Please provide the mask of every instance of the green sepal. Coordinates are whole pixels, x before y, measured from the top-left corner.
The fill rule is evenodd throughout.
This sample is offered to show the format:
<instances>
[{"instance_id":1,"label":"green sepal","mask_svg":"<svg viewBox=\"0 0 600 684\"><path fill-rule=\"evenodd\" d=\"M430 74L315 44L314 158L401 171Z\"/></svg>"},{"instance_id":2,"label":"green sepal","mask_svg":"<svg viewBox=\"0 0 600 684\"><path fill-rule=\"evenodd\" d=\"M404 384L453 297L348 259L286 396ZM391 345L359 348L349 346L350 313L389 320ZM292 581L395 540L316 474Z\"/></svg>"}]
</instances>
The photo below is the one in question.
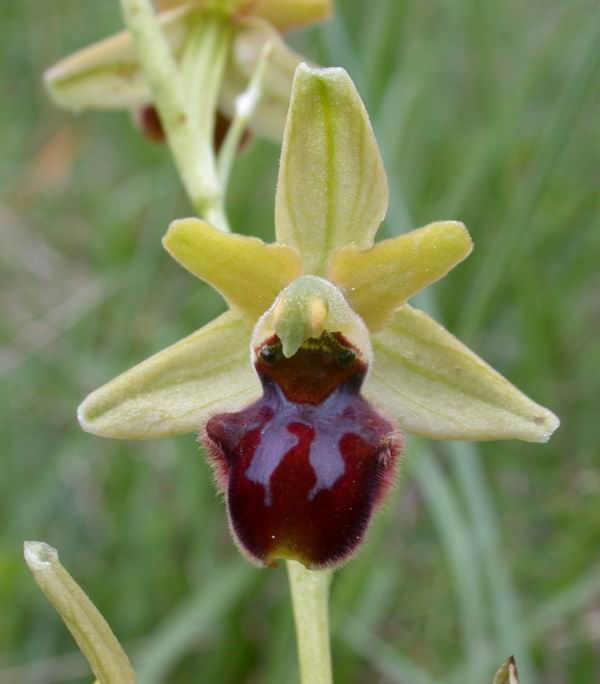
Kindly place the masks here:
<instances>
[{"instance_id":1,"label":"green sepal","mask_svg":"<svg viewBox=\"0 0 600 684\"><path fill-rule=\"evenodd\" d=\"M222 411L236 410L260 395L260 385L249 360L250 332L242 317L235 312L226 312L196 332L144 361L90 394L79 407L78 418L83 429L99 436L126 439L145 439L199 431L210 414Z\"/></svg>"},{"instance_id":2,"label":"green sepal","mask_svg":"<svg viewBox=\"0 0 600 684\"><path fill-rule=\"evenodd\" d=\"M284 135L277 187L275 220L277 241L297 248L303 257L305 273L326 276L331 257L337 249L351 243L362 249L371 248L374 236L387 211L388 195L386 175L367 112L348 74L341 68L316 69L301 63L296 71Z\"/></svg>"},{"instance_id":3,"label":"green sepal","mask_svg":"<svg viewBox=\"0 0 600 684\"><path fill-rule=\"evenodd\" d=\"M480 440L518 439L534 442L546 442L559 425L559 420L553 413L530 399L425 313L405 305L396 313L387 328L371 337L374 355L372 369L364 388L365 396L383 408L407 432L436 439Z\"/></svg>"}]
</instances>

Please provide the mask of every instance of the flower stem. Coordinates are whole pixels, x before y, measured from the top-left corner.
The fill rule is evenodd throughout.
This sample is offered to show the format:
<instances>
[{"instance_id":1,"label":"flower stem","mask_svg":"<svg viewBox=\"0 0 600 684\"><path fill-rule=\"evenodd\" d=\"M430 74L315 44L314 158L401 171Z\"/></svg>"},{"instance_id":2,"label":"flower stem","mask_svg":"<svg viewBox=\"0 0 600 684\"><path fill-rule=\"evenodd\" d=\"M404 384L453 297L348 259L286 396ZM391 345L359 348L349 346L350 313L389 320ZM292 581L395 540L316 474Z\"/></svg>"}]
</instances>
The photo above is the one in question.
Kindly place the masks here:
<instances>
[{"instance_id":1,"label":"flower stem","mask_svg":"<svg viewBox=\"0 0 600 684\"><path fill-rule=\"evenodd\" d=\"M202 142L209 145L211 152L213 147L214 123L219 93L223 77L230 39L231 29L227 18L219 14L203 11L196 11L191 22L191 27L182 59L181 71L186 91L189 95L189 109L192 120L202 133ZM216 173L213 167L210 172Z\"/></svg>"},{"instance_id":2,"label":"flower stem","mask_svg":"<svg viewBox=\"0 0 600 684\"><path fill-rule=\"evenodd\" d=\"M218 221L217 227L228 231L228 224L223 207L223 190L217 173L212 136L216 101L231 38L230 28L225 21L216 16L197 16L185 52L185 63L183 73L179 68L163 34L150 0L121 0L124 19L133 39L136 51L157 108L183 184L194 207L200 216Z\"/></svg>"},{"instance_id":3,"label":"flower stem","mask_svg":"<svg viewBox=\"0 0 600 684\"><path fill-rule=\"evenodd\" d=\"M287 566L291 589L298 647L301 684L333 684L331 663L328 606L329 587L331 578L331 571L311 571L295 561L288 561Z\"/></svg>"}]
</instances>

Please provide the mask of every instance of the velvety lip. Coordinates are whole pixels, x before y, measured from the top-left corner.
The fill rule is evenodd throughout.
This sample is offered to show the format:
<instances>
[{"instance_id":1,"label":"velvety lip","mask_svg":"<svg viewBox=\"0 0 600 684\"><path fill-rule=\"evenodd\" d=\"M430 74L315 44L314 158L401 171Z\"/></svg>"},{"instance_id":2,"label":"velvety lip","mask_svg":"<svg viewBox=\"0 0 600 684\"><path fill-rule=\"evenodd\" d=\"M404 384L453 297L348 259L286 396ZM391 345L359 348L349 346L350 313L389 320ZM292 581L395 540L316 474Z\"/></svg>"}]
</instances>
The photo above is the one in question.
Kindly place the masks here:
<instances>
[{"instance_id":1,"label":"velvety lip","mask_svg":"<svg viewBox=\"0 0 600 684\"><path fill-rule=\"evenodd\" d=\"M266 354L257 353L256 368L263 385L263 396L242 411L214 416L206 424L205 439L222 488L226 493L229 516L236 541L244 553L260 565L268 565L278 558L296 559L311 568L329 567L343 562L356 550L363 539L372 514L389 489L401 447L401 439L391 424L359 394L366 367L340 335L334 339L312 340L289 360L277 352L277 340L272 338L263 345L269 347Z\"/></svg>"}]
</instances>

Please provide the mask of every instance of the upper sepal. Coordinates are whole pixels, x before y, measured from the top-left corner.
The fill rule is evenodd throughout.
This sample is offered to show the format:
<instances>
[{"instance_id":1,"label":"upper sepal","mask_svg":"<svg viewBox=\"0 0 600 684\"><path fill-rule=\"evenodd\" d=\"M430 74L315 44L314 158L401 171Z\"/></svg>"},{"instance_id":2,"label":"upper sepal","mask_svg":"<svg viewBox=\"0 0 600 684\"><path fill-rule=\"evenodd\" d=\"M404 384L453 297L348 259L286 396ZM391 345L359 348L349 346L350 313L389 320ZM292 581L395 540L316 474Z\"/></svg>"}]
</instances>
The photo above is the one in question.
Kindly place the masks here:
<instances>
[{"instance_id":1,"label":"upper sepal","mask_svg":"<svg viewBox=\"0 0 600 684\"><path fill-rule=\"evenodd\" d=\"M348 74L342 68L313 69L302 63L296 70L284 135L277 187L275 219L277 240L300 249L304 262L305 273L326 276L331 257L337 248L352 243L363 250L373 245L373 238L387 210L388 192L386 175L367 112Z\"/></svg>"}]
</instances>

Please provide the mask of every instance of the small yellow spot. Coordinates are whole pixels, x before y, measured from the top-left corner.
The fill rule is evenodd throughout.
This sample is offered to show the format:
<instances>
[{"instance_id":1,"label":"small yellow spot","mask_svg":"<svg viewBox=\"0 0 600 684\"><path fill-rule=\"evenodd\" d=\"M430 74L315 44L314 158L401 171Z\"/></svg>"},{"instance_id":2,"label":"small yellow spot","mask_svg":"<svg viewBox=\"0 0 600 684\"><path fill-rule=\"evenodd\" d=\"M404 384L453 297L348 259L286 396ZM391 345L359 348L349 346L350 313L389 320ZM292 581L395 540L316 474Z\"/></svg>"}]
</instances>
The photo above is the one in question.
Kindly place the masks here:
<instances>
[{"instance_id":1,"label":"small yellow spot","mask_svg":"<svg viewBox=\"0 0 600 684\"><path fill-rule=\"evenodd\" d=\"M325 328L328 312L327 303L320 297L315 297L308 303L307 312L307 318L309 337L319 338Z\"/></svg>"}]
</instances>

